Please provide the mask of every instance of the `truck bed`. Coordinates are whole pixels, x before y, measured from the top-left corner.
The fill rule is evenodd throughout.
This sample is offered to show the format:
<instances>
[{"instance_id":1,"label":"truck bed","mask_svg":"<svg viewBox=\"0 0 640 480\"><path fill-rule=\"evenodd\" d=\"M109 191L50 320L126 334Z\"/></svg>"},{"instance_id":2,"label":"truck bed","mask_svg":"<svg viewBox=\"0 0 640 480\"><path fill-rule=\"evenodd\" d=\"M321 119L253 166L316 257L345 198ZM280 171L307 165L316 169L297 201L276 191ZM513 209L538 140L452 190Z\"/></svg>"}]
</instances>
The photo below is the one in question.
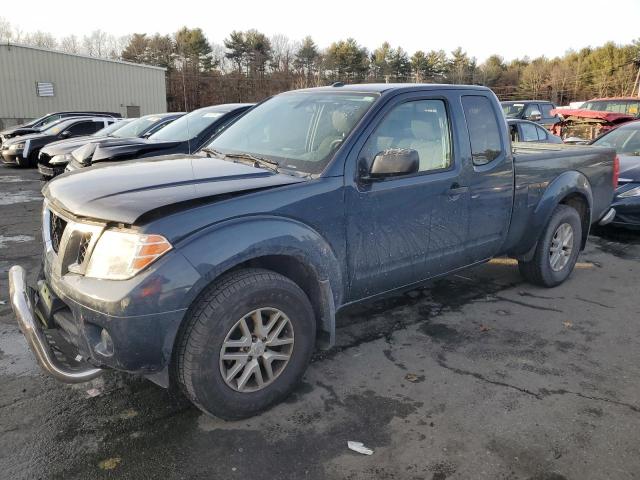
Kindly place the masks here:
<instances>
[{"instance_id":1,"label":"truck bed","mask_svg":"<svg viewBox=\"0 0 640 480\"><path fill-rule=\"evenodd\" d=\"M591 206L591 221L595 223L610 207L613 191L612 167L615 156L615 149L578 145L515 143L511 144L514 157L514 207L506 248L511 254L516 255L524 253L531 242L523 241L529 231L530 223L536 209L543 207L545 192L560 185L566 186L573 182L586 183L592 193ZM557 180L563 176L562 182Z\"/></svg>"}]
</instances>

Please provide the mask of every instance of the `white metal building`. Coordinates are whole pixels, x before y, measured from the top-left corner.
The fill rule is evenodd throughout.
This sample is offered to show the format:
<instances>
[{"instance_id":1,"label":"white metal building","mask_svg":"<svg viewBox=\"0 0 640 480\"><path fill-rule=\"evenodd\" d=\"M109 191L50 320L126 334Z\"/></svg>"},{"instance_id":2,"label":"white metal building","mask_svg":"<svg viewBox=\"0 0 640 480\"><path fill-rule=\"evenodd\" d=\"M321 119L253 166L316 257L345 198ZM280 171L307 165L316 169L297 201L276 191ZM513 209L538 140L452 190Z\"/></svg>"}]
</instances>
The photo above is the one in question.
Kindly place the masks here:
<instances>
[{"instance_id":1,"label":"white metal building","mask_svg":"<svg viewBox=\"0 0 640 480\"><path fill-rule=\"evenodd\" d=\"M65 53L41 48L11 44L0 44L0 129L55 111L82 110L116 112L125 117L133 117L153 113L167 112L166 98L165 69L151 66Z\"/></svg>"}]
</instances>

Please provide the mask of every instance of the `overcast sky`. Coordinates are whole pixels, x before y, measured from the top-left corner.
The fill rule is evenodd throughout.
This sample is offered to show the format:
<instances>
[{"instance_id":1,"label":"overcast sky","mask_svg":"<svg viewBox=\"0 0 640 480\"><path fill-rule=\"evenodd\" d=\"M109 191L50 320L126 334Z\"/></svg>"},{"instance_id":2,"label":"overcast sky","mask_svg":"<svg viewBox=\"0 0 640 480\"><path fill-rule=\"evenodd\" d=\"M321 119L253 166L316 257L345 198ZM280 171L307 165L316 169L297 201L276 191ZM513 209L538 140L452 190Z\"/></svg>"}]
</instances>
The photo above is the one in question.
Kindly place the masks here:
<instances>
[{"instance_id":1,"label":"overcast sky","mask_svg":"<svg viewBox=\"0 0 640 480\"><path fill-rule=\"evenodd\" d=\"M220 43L233 30L257 29L269 35L281 33L296 41L310 34L322 49L333 41L351 37L371 50L388 40L392 46L401 46L412 53L416 50L444 49L449 52L459 46L481 61L491 54L498 53L508 60L526 55L533 57L544 55L551 57L564 54L567 50L600 45L609 40L619 43L627 43L640 36L637 24L640 19L640 0L619 0L607 2L588 0L526 1L468 0L408 1L298 0L214 0L204 1L188 0L166 1L115 0L101 1L73 0L27 0L16 2L5 1L0 15L25 31L44 30L60 37L73 34L80 36L99 29L118 35L140 32L172 33L183 25L202 28L212 42Z\"/></svg>"}]
</instances>

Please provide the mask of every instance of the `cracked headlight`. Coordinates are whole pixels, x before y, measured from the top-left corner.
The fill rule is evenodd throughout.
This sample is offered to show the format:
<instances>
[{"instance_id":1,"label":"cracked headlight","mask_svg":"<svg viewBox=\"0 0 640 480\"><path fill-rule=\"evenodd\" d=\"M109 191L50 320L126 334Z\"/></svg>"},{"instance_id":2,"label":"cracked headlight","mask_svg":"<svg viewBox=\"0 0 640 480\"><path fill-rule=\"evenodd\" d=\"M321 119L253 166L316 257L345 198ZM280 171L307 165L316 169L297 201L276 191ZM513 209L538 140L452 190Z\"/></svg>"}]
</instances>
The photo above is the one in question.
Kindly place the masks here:
<instances>
[{"instance_id":1,"label":"cracked headlight","mask_svg":"<svg viewBox=\"0 0 640 480\"><path fill-rule=\"evenodd\" d=\"M618 195L619 198L640 197L640 186L638 186L619 194Z\"/></svg>"},{"instance_id":2,"label":"cracked headlight","mask_svg":"<svg viewBox=\"0 0 640 480\"><path fill-rule=\"evenodd\" d=\"M53 156L49 163L53 165L65 164L69 162L73 159L72 155L68 153L69 154L65 154L57 155Z\"/></svg>"},{"instance_id":3,"label":"cracked headlight","mask_svg":"<svg viewBox=\"0 0 640 480\"><path fill-rule=\"evenodd\" d=\"M92 253L85 273L86 277L114 280L124 280L132 277L171 250L172 246L163 236L152 234L141 234L128 230L105 230L100 237Z\"/></svg>"}]
</instances>

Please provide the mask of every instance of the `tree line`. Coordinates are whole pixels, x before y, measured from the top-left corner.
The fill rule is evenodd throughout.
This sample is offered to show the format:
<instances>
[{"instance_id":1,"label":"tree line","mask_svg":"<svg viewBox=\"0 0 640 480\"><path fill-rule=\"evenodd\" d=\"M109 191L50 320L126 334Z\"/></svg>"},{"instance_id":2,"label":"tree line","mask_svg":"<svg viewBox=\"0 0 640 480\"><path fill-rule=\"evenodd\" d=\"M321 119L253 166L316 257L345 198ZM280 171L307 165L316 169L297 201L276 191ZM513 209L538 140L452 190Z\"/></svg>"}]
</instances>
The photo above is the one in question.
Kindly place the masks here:
<instances>
[{"instance_id":1,"label":"tree line","mask_svg":"<svg viewBox=\"0 0 640 480\"><path fill-rule=\"evenodd\" d=\"M501 99L547 99L559 104L596 97L628 95L632 93L640 63L640 38L625 46L610 42L598 47L585 47L578 51L571 50L561 57L516 58L508 61L496 53L480 63L460 47L449 53L441 49L421 50L410 53L400 47L384 42L371 52L352 38L337 41L323 49L309 36L296 42L283 35L268 36L258 30L232 31L220 45L210 42L200 28L183 28L170 35L137 33L119 38L99 30L80 38L73 35L58 39L46 32L23 33L0 18L0 41L27 44L70 52L159 66L167 69L167 100L169 110L191 110L198 107L218 103L256 101L285 90L330 84L336 81L348 83L375 82L414 82L480 84L492 88Z\"/></svg>"}]
</instances>

